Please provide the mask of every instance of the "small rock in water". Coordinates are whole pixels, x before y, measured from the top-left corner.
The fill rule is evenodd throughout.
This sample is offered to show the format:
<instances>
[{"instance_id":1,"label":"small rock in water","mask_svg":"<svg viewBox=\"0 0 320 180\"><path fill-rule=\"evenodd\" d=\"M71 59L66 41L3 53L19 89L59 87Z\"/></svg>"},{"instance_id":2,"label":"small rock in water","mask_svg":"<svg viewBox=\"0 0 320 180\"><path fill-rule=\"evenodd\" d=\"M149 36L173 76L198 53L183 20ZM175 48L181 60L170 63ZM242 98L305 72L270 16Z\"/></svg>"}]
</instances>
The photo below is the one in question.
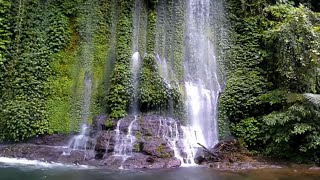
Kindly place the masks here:
<instances>
[{"instance_id":1,"label":"small rock in water","mask_svg":"<svg viewBox=\"0 0 320 180\"><path fill-rule=\"evenodd\" d=\"M194 159L196 164L202 164L205 160L205 154L203 150L199 149L195 155L194 157L196 158Z\"/></svg>"}]
</instances>

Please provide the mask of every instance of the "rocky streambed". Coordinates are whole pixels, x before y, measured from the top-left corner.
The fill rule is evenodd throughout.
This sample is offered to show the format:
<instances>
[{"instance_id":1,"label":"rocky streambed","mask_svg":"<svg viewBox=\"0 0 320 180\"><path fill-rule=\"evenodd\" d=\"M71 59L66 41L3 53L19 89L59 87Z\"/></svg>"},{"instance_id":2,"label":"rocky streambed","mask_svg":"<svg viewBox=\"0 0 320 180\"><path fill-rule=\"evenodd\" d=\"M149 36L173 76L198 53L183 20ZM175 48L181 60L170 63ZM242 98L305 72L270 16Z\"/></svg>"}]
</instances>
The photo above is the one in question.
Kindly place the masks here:
<instances>
[{"instance_id":1,"label":"rocky streambed","mask_svg":"<svg viewBox=\"0 0 320 180\"><path fill-rule=\"evenodd\" d=\"M72 136L53 134L34 138L22 143L0 145L0 157L19 158L67 164L73 164L86 165L111 169L116 169L120 168L129 169L138 169L145 168L149 169L176 168L186 163L187 155L182 149L182 142L178 138L183 136L180 129L180 124L170 118L166 118L156 115L148 115L136 117L130 116L124 118L117 122L106 122L107 117L102 115L95 118L91 127L86 134L86 138L85 145L76 148L72 148ZM263 161L254 159L242 148L237 140L230 138L220 142L213 148L200 147L194 157L196 163L200 166L223 170L239 170L250 169L273 168L280 168L283 166ZM111 123L115 125L111 126L106 126ZM176 157L179 152L180 158Z\"/></svg>"}]
</instances>

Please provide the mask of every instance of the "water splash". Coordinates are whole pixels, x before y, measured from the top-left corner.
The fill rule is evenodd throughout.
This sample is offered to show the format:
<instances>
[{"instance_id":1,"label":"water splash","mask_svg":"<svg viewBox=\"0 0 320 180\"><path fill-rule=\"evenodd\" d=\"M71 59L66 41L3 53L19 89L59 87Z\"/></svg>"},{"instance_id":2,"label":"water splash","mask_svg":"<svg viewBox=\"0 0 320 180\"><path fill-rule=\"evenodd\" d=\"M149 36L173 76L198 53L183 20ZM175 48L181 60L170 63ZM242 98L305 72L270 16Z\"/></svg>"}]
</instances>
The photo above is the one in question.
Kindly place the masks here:
<instances>
[{"instance_id":1,"label":"water splash","mask_svg":"<svg viewBox=\"0 0 320 180\"><path fill-rule=\"evenodd\" d=\"M124 169L123 168L122 164L130 157L132 156L134 145L136 141L136 138L133 133L133 130L137 124L137 122L138 116L134 116L134 120L130 123L127 129L127 133L125 136L122 132L121 134L121 125L122 121L121 119L117 122L117 126L115 131L116 133L116 143L114 149L114 156L118 156L122 158L122 163L120 169Z\"/></svg>"},{"instance_id":2,"label":"water splash","mask_svg":"<svg viewBox=\"0 0 320 180\"><path fill-rule=\"evenodd\" d=\"M90 139L93 143L94 141L89 137L89 133L90 129L88 125L88 121L90 114L91 95L92 93L92 82L91 77L90 77L88 72L85 73L84 84L84 95L82 113L81 112L82 122L80 134L77 135L72 138L69 143L69 150L68 152L64 152L64 155L68 155L72 152L70 151L79 150L84 150L93 149L94 145L91 142L90 146L88 142Z\"/></svg>"},{"instance_id":3,"label":"water splash","mask_svg":"<svg viewBox=\"0 0 320 180\"><path fill-rule=\"evenodd\" d=\"M17 166L17 165L21 166L34 167L39 168L37 167L46 168L56 168L61 167L66 168L72 168L83 169L94 168L84 165L71 165L59 163L47 162L35 160L29 160L22 158L16 158L0 157L0 163Z\"/></svg>"},{"instance_id":4,"label":"water splash","mask_svg":"<svg viewBox=\"0 0 320 180\"><path fill-rule=\"evenodd\" d=\"M86 150L87 148L87 143L89 139L88 132L89 127L85 124L83 124L81 128L80 134L75 136L70 143L69 146L72 150Z\"/></svg>"},{"instance_id":5,"label":"water splash","mask_svg":"<svg viewBox=\"0 0 320 180\"><path fill-rule=\"evenodd\" d=\"M209 37L211 28L210 23L210 0L189 0L188 7L186 32L187 36L186 40L185 65L185 87L186 107L189 125L185 127L182 127L183 135L182 139L183 143L184 151L187 155L184 159L184 163L188 165L194 164L194 156L197 150L199 143L209 148L213 147L218 141L218 128L217 115L218 97L221 90L218 75L218 64L216 59L215 48Z\"/></svg>"},{"instance_id":6,"label":"water splash","mask_svg":"<svg viewBox=\"0 0 320 180\"><path fill-rule=\"evenodd\" d=\"M169 142L170 148L174 150L174 154L176 158L183 162L183 157L181 156L180 149L177 145L179 143L180 139L178 124L176 121L171 118L160 117L159 120L159 127L157 135L168 142Z\"/></svg>"}]
</instances>

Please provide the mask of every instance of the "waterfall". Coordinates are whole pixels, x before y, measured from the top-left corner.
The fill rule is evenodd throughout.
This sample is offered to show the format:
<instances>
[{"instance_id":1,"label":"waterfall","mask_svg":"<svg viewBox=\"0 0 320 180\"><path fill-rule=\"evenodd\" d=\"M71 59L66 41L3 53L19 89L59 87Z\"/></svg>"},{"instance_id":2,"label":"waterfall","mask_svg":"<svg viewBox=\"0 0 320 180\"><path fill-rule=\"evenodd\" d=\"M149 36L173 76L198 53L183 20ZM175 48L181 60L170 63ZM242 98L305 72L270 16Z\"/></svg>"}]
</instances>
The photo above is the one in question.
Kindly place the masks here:
<instances>
[{"instance_id":1,"label":"waterfall","mask_svg":"<svg viewBox=\"0 0 320 180\"><path fill-rule=\"evenodd\" d=\"M138 100L139 82L139 74L141 67L141 60L139 52L135 52L132 57L131 60L131 70L133 82L133 89L134 95L132 107L132 112L135 116L138 112Z\"/></svg>"},{"instance_id":2,"label":"waterfall","mask_svg":"<svg viewBox=\"0 0 320 180\"><path fill-rule=\"evenodd\" d=\"M159 126L158 133L158 137L160 137L168 142L169 142L170 148L174 150L175 157L181 161L182 162L184 161L182 155L181 157L179 146L178 148L177 144L180 140L179 130L178 125L178 123L171 118L165 118L163 117L159 119Z\"/></svg>"},{"instance_id":3,"label":"waterfall","mask_svg":"<svg viewBox=\"0 0 320 180\"><path fill-rule=\"evenodd\" d=\"M133 133L133 128L136 126L137 122L137 116L134 116L134 120L129 124L127 131L127 135L122 134L121 131L120 127L121 127L122 120L120 120L117 122L117 126L115 131L116 133L116 143L114 149L114 156L118 156L122 158L122 162L120 168L121 169L123 169L123 164L128 158L132 156L133 149L134 147L134 143L136 142L136 138Z\"/></svg>"},{"instance_id":4,"label":"waterfall","mask_svg":"<svg viewBox=\"0 0 320 180\"><path fill-rule=\"evenodd\" d=\"M116 135L116 141L114 149L114 156L120 156L122 159L122 163L120 169L124 167L122 165L132 154L133 148L136 138L133 133L133 129L137 124L138 115L139 109L138 99L139 91L139 76L141 68L141 58L139 50L144 49L139 47L140 35L140 30L140 26L143 20L141 20L141 14L143 9L143 5L141 0L135 0L133 16L133 27L132 48L133 54L130 60L130 71L132 76L133 86L133 100L131 109L131 113L134 115L134 119L129 125L127 129L127 135L122 135L120 127L121 127L122 119L118 120L116 130L115 129Z\"/></svg>"},{"instance_id":5,"label":"waterfall","mask_svg":"<svg viewBox=\"0 0 320 180\"><path fill-rule=\"evenodd\" d=\"M218 97L221 90L218 77L218 66L214 44L209 37L210 35L210 0L189 0L188 2L186 28L186 44L184 68L185 78L184 86L185 86L186 107L189 124L185 127L181 127L184 135L183 140L184 151L187 155L184 163L189 164L194 164L193 158L199 143L209 148L213 147L218 141L218 133L217 110Z\"/></svg>"},{"instance_id":6,"label":"waterfall","mask_svg":"<svg viewBox=\"0 0 320 180\"><path fill-rule=\"evenodd\" d=\"M140 27L144 24L143 19L141 15L143 8L143 2L140 0L135 0L133 15L133 27L132 46L132 50L133 54L131 58L130 64L130 68L132 76L133 84L133 95L134 95L133 99L132 108L131 110L134 115L137 115L139 109L138 107L138 103L139 83L139 75L141 67L141 57L139 51L142 48L138 45L143 44L140 40L140 35L143 31Z\"/></svg>"},{"instance_id":7,"label":"waterfall","mask_svg":"<svg viewBox=\"0 0 320 180\"><path fill-rule=\"evenodd\" d=\"M88 134L88 128L89 128L87 124L82 124L81 130L79 135L74 136L69 145L69 147L73 150L83 150L81 149L86 150L87 148L87 143L89 139Z\"/></svg>"},{"instance_id":8,"label":"waterfall","mask_svg":"<svg viewBox=\"0 0 320 180\"><path fill-rule=\"evenodd\" d=\"M133 121L129 124L127 131L128 131L126 136L121 135L120 132L121 134L120 130L121 120L118 121L117 125L116 134L117 132L116 138L117 136L115 150L115 154L116 156L120 156L124 158L130 157L132 153L133 146L135 142L136 139L134 135L133 134L133 129L136 124L137 120L137 116L135 116Z\"/></svg>"},{"instance_id":9,"label":"waterfall","mask_svg":"<svg viewBox=\"0 0 320 180\"><path fill-rule=\"evenodd\" d=\"M88 72L85 73L84 84L84 90L83 103L81 115L81 120L82 118L81 125L82 123L81 128L80 134L77 135L72 138L69 143L69 147L71 151L74 150L86 150L94 147L95 146L89 147L87 145L90 138L89 136L89 132L90 128L88 126L88 121L90 114L91 95L92 93L92 82L91 77L90 77ZM66 153L63 154L70 154L70 152Z\"/></svg>"}]
</instances>

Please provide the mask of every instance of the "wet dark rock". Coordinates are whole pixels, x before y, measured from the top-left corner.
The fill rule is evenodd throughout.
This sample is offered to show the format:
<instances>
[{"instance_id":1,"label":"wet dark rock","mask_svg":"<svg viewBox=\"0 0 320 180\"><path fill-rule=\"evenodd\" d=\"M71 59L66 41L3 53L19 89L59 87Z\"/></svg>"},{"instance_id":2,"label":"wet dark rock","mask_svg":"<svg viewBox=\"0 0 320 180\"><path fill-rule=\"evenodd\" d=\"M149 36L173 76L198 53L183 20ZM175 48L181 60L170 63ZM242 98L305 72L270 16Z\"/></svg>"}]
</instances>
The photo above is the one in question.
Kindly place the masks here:
<instances>
[{"instance_id":1,"label":"wet dark rock","mask_svg":"<svg viewBox=\"0 0 320 180\"><path fill-rule=\"evenodd\" d=\"M149 156L146 160L146 162L150 163L154 163L155 162L154 158L150 157Z\"/></svg>"},{"instance_id":2,"label":"wet dark rock","mask_svg":"<svg viewBox=\"0 0 320 180\"><path fill-rule=\"evenodd\" d=\"M124 118L123 118L117 121L121 121L119 128L120 131L124 133L128 133L128 127L129 127L131 122L135 120L133 119L136 117L132 116L128 116ZM137 121L136 124L135 122L132 130L134 135L138 130L139 130L137 125L138 123Z\"/></svg>"},{"instance_id":3,"label":"wet dark rock","mask_svg":"<svg viewBox=\"0 0 320 180\"><path fill-rule=\"evenodd\" d=\"M106 124L107 119L107 115L102 114L102 115L97 116L93 118L92 127L93 130L96 131L100 131L105 130L107 129Z\"/></svg>"},{"instance_id":4,"label":"wet dark rock","mask_svg":"<svg viewBox=\"0 0 320 180\"><path fill-rule=\"evenodd\" d=\"M59 156L58 161L58 162L70 164L82 164L86 165L87 163L87 161L92 160L95 158L95 153L92 151L72 150L69 154L63 154L63 153Z\"/></svg>"},{"instance_id":5,"label":"wet dark rock","mask_svg":"<svg viewBox=\"0 0 320 180\"><path fill-rule=\"evenodd\" d=\"M181 166L181 161L179 159L175 158L170 158L167 162L166 164L166 168L177 168Z\"/></svg>"},{"instance_id":6,"label":"wet dark rock","mask_svg":"<svg viewBox=\"0 0 320 180\"><path fill-rule=\"evenodd\" d=\"M62 154L63 150L63 148L43 145L43 146L38 145L26 144L15 144L17 145L13 145L7 146L8 147L2 149L0 153L0 156L15 158L24 158L32 160L52 161L54 161L59 158L60 154Z\"/></svg>"},{"instance_id":7,"label":"wet dark rock","mask_svg":"<svg viewBox=\"0 0 320 180\"><path fill-rule=\"evenodd\" d=\"M150 169L172 168L174 168L179 167L181 163L180 162L178 159L174 158L159 158L153 157L146 155L140 154L136 154L125 160L125 162L121 165L126 169L141 169L145 168Z\"/></svg>"},{"instance_id":8,"label":"wet dark rock","mask_svg":"<svg viewBox=\"0 0 320 180\"><path fill-rule=\"evenodd\" d=\"M170 147L168 144L168 142L161 138L155 137L150 137L152 136L145 138L145 142L143 144L143 149L142 151L146 153L148 155L154 156L160 158L169 158L174 156L174 151Z\"/></svg>"},{"instance_id":9,"label":"wet dark rock","mask_svg":"<svg viewBox=\"0 0 320 180\"><path fill-rule=\"evenodd\" d=\"M132 156L126 158L115 155L115 147L117 138L114 130L118 121L111 122L115 125L112 130L106 126L108 119L106 115L99 115L93 120L93 124L86 136L88 140L86 145L80 150L71 150L68 146L71 136L61 135L49 135L36 137L22 143L12 144L0 145L0 156L4 157L21 158L51 162L56 162L68 164L74 164L85 165L115 169L122 167L126 169L137 169L146 168L150 169L159 168L174 168L182 166L180 160L174 157L174 152L170 145L168 138L174 136L174 132L173 127L180 126L171 119L166 119L157 115L147 115L139 116L133 126L132 133L135 137L135 141L133 147ZM267 168L279 168L279 166L271 165L267 163L256 161L250 158L246 151L234 137L230 137L220 142L212 148L200 148L195 157L195 162L203 166L221 170L237 170ZM134 120L135 116L129 116L122 119L119 128L122 140L129 141L126 138L130 123ZM181 142L176 142L176 147L181 148ZM187 153L181 152L181 157L186 157ZM309 169L319 170L319 168L314 167Z\"/></svg>"},{"instance_id":10,"label":"wet dark rock","mask_svg":"<svg viewBox=\"0 0 320 180\"><path fill-rule=\"evenodd\" d=\"M135 169L150 168L153 163L154 165L155 161L151 162L149 156L141 154L135 154L134 156L130 157L124 161L123 166L126 169Z\"/></svg>"},{"instance_id":11,"label":"wet dark rock","mask_svg":"<svg viewBox=\"0 0 320 180\"><path fill-rule=\"evenodd\" d=\"M73 138L72 137L72 135L58 134L54 134L52 135L47 135L35 137L28 140L25 143L40 145L58 146L63 146L67 144L68 144L69 139Z\"/></svg>"},{"instance_id":12,"label":"wet dark rock","mask_svg":"<svg viewBox=\"0 0 320 180\"><path fill-rule=\"evenodd\" d=\"M105 167L112 169L118 169L120 166L121 168L121 166L123 162L123 158L119 156L108 156L107 158L102 161Z\"/></svg>"},{"instance_id":13,"label":"wet dark rock","mask_svg":"<svg viewBox=\"0 0 320 180\"><path fill-rule=\"evenodd\" d=\"M133 145L133 155L125 159L123 157L115 155L116 136L117 132L106 127L107 117L106 115L100 115L95 117L89 133L87 131L84 141L86 144L81 147L77 147L78 150L72 150L68 147L71 136L59 135L50 135L34 138L24 143L22 143L0 146L0 156L8 157L23 158L34 160L65 163L68 164L75 164L101 166L113 169L122 166L127 169L144 168L170 168L179 167L181 164L180 160L175 158L173 149L171 149L170 144L166 139L169 132L166 128L173 127L174 120L166 119L157 115L146 115L137 117L137 121L133 124L132 133L135 137L135 141ZM130 124L135 118L134 116L129 116L122 119L119 128L122 140L126 138ZM117 124L115 120L114 124Z\"/></svg>"},{"instance_id":14,"label":"wet dark rock","mask_svg":"<svg viewBox=\"0 0 320 180\"><path fill-rule=\"evenodd\" d=\"M199 149L195 155L194 157L196 158L194 159L196 164L202 164L205 160L206 156L205 152L201 149Z\"/></svg>"},{"instance_id":15,"label":"wet dark rock","mask_svg":"<svg viewBox=\"0 0 320 180\"><path fill-rule=\"evenodd\" d=\"M110 152L114 151L115 141L115 132L113 131L101 131L97 136L95 147L96 152L97 151Z\"/></svg>"},{"instance_id":16,"label":"wet dark rock","mask_svg":"<svg viewBox=\"0 0 320 180\"><path fill-rule=\"evenodd\" d=\"M153 116L149 116L141 117L141 120L137 122L139 122L140 130L141 134L145 135L146 136L151 136L155 137L159 136L159 133L160 121L163 117L155 115L151 115Z\"/></svg>"}]
</instances>

